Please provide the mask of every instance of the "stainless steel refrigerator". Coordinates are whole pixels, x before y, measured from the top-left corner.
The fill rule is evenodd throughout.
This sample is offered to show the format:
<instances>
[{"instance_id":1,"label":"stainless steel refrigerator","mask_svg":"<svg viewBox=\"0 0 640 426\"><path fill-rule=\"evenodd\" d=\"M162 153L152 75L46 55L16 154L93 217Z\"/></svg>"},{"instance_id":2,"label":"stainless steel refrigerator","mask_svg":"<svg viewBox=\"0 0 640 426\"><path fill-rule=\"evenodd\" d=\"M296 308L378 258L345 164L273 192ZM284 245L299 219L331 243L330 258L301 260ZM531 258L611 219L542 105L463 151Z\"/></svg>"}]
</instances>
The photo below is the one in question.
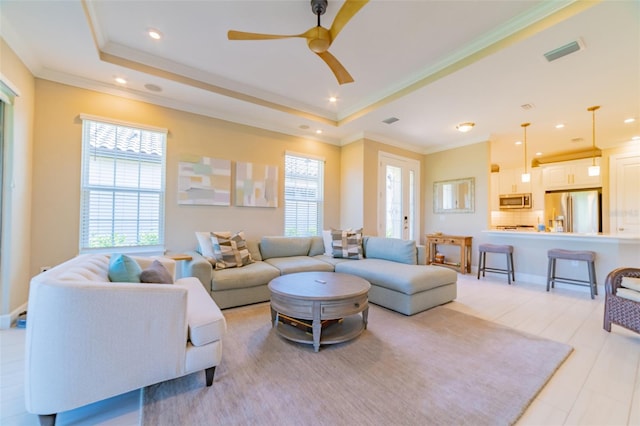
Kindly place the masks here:
<instances>
[{"instance_id":1,"label":"stainless steel refrigerator","mask_svg":"<svg viewBox=\"0 0 640 426\"><path fill-rule=\"evenodd\" d=\"M601 188L591 189L564 191L547 191L545 194L545 221L548 231L557 232L589 233L593 234L602 232L601 203L602 203Z\"/></svg>"}]
</instances>

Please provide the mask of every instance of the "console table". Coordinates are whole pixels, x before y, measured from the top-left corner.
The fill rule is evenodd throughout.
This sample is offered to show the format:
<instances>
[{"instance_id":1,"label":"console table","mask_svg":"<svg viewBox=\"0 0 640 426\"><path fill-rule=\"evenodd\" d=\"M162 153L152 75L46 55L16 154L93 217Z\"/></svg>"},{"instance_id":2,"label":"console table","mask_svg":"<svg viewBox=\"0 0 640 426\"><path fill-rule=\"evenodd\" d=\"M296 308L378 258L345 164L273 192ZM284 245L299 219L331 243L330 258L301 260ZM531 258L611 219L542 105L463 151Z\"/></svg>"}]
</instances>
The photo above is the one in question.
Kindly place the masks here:
<instances>
[{"instance_id":1,"label":"console table","mask_svg":"<svg viewBox=\"0 0 640 426\"><path fill-rule=\"evenodd\" d=\"M463 274L471 272L472 240L472 236L458 236L442 234L426 234L427 258L427 264L432 264L452 268L457 270ZM455 245L460 247L459 263L447 261L442 263L436 262L437 244L448 245Z\"/></svg>"}]
</instances>

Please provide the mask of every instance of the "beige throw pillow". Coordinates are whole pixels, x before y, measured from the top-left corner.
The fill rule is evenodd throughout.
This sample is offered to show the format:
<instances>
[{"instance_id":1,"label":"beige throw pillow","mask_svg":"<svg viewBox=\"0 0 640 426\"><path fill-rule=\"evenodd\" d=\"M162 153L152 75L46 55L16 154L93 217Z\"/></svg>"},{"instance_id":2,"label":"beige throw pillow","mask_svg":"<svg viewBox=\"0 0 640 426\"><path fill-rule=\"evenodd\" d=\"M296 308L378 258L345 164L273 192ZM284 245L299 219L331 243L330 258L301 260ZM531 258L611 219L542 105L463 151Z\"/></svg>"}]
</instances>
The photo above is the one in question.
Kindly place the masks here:
<instances>
[{"instance_id":1,"label":"beige throw pillow","mask_svg":"<svg viewBox=\"0 0 640 426\"><path fill-rule=\"evenodd\" d=\"M339 230L331 229L333 257L336 258L361 259L363 258L362 242L362 228L354 230Z\"/></svg>"},{"instance_id":2,"label":"beige throw pillow","mask_svg":"<svg viewBox=\"0 0 640 426\"><path fill-rule=\"evenodd\" d=\"M244 266L254 262L247 247L243 231L233 234L230 232L212 232L210 237L213 248L215 263L214 262L215 269L224 269Z\"/></svg>"}]
</instances>

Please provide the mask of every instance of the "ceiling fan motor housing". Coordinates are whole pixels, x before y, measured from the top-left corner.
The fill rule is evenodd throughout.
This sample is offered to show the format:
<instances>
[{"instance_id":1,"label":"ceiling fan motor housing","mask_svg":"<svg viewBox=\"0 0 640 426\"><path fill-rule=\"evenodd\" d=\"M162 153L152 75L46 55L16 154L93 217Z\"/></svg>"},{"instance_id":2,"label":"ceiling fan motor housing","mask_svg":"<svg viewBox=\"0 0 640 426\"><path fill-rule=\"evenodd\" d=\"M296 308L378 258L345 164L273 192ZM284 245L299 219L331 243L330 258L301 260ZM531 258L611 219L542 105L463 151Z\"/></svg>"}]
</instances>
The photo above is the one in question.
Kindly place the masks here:
<instances>
[{"instance_id":1,"label":"ceiling fan motor housing","mask_svg":"<svg viewBox=\"0 0 640 426\"><path fill-rule=\"evenodd\" d=\"M326 11L326 9L328 2L327 0L312 0L310 1L312 10L315 15L323 15Z\"/></svg>"}]
</instances>

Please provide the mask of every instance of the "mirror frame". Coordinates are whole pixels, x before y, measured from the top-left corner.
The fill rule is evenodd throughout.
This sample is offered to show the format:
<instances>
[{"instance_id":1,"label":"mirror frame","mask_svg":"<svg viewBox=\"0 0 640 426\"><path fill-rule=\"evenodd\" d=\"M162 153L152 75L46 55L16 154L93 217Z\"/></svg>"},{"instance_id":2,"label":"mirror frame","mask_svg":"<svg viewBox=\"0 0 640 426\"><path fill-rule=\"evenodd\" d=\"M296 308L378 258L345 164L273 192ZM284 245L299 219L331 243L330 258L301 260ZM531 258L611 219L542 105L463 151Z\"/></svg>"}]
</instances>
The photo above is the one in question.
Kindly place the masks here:
<instances>
[{"instance_id":1,"label":"mirror frame","mask_svg":"<svg viewBox=\"0 0 640 426\"><path fill-rule=\"evenodd\" d=\"M465 178L442 181L435 181L433 188L433 209L434 213L473 213L475 210L475 178L470 176L469 178ZM443 208L443 201L439 195L442 191L445 184L468 184L469 188L469 197L470 207L466 208L453 208L447 209Z\"/></svg>"}]
</instances>

